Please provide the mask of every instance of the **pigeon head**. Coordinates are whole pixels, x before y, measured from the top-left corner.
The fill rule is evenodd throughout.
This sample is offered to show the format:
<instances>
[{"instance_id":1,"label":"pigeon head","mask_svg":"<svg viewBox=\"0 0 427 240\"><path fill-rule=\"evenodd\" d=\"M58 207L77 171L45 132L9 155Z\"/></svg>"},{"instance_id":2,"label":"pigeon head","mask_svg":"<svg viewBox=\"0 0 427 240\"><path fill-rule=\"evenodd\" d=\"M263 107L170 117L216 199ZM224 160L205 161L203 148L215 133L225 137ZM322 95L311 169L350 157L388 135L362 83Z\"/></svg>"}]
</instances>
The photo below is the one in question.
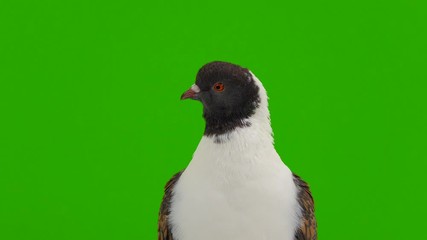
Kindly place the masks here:
<instances>
[{"instance_id":1,"label":"pigeon head","mask_svg":"<svg viewBox=\"0 0 427 240\"><path fill-rule=\"evenodd\" d=\"M203 116L206 122L205 135L220 135L230 132L239 127L247 127L251 124L248 120L256 111L260 103L260 96L259 94L260 88L249 70L234 64L223 62L212 62L203 66L199 71L197 75L195 84L188 90L182 94L181 99L192 99L200 101L203 105Z\"/></svg>"}]
</instances>

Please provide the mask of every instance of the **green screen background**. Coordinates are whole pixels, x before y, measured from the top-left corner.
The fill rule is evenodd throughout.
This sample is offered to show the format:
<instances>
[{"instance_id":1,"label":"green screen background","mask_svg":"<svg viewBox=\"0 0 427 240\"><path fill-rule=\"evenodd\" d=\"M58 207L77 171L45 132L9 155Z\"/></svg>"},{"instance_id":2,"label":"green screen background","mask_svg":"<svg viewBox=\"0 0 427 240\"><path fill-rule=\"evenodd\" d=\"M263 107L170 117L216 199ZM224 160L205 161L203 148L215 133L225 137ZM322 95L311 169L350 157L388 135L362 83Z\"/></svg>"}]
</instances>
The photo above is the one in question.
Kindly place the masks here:
<instances>
[{"instance_id":1,"label":"green screen background","mask_svg":"<svg viewBox=\"0 0 427 240\"><path fill-rule=\"evenodd\" d=\"M289 167L310 183L316 203L320 239L427 239L426 222L426 101L427 26L425 1L338 1L238 2L221 0L212 2L144 1L0 1L0 239L156 239L157 215L164 185L169 178L187 165L203 133L202 105L194 101L179 101L179 95L194 82L196 72L205 63L215 60L231 61L249 68L263 81L270 98L270 107L277 151Z\"/></svg>"}]
</instances>

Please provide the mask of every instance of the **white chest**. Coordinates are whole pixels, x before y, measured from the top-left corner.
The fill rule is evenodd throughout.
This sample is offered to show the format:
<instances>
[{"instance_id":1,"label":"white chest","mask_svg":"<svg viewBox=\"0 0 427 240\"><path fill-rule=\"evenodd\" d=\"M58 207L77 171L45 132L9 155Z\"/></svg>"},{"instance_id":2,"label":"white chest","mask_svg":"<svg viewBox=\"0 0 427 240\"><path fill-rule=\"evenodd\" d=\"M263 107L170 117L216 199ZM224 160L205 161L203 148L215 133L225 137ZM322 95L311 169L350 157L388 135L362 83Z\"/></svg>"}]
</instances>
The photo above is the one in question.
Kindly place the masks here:
<instances>
[{"instance_id":1,"label":"white chest","mask_svg":"<svg viewBox=\"0 0 427 240\"><path fill-rule=\"evenodd\" d=\"M210 152L208 144L203 139L192 161L183 174L175 187L171 210L171 222L174 239L181 240L293 240L299 217L296 189L291 172L281 161L274 150L268 149L264 151L248 152L229 151L225 149L214 148L216 152Z\"/></svg>"}]
</instances>

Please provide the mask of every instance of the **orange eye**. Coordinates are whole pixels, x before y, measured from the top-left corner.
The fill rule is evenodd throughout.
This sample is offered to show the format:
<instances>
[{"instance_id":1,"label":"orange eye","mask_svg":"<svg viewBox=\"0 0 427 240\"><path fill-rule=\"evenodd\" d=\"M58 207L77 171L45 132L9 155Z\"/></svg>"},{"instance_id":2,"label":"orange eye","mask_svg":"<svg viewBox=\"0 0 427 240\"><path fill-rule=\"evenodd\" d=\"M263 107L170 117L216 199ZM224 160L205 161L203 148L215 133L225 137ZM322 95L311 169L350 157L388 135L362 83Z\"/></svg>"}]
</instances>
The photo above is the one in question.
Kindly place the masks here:
<instances>
[{"instance_id":1,"label":"orange eye","mask_svg":"<svg viewBox=\"0 0 427 240\"><path fill-rule=\"evenodd\" d=\"M224 89L224 84L219 82L217 83L215 83L213 87L214 91L218 92L222 92Z\"/></svg>"}]
</instances>

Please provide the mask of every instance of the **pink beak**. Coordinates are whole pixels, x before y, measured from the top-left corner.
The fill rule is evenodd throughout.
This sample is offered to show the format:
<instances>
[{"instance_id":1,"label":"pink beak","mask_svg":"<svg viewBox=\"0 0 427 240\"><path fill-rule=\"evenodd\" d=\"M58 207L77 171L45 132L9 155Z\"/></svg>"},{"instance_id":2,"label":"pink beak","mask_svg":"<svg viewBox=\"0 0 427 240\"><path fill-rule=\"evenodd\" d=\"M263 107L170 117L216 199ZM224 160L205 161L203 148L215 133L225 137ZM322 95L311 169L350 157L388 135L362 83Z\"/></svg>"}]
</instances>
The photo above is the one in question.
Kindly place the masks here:
<instances>
[{"instance_id":1,"label":"pink beak","mask_svg":"<svg viewBox=\"0 0 427 240\"><path fill-rule=\"evenodd\" d=\"M200 91L199 87L197 85L193 85L192 87L182 94L180 99L182 100L190 98L191 99L196 100L200 99L198 97L198 94Z\"/></svg>"}]
</instances>

